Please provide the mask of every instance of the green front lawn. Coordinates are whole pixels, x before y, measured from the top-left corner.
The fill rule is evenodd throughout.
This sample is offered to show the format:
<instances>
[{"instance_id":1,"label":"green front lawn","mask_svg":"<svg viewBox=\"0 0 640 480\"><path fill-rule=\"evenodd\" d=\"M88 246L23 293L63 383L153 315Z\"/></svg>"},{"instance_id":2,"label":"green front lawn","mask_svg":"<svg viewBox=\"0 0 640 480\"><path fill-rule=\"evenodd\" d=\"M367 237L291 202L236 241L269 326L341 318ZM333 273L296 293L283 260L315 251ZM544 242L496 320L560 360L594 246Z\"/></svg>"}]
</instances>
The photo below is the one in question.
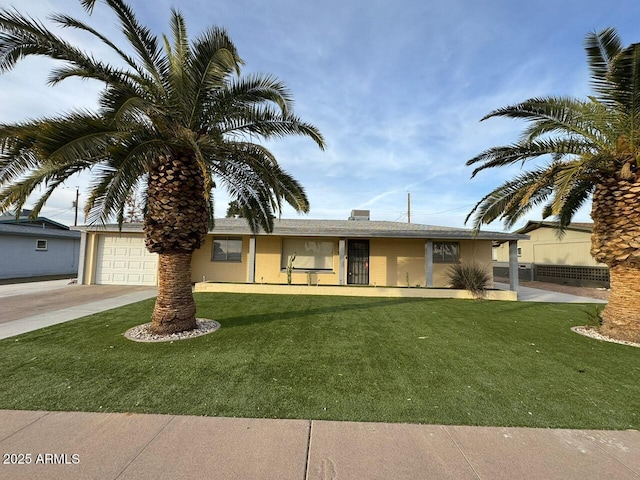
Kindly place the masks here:
<instances>
[{"instance_id":1,"label":"green front lawn","mask_svg":"<svg viewBox=\"0 0 640 480\"><path fill-rule=\"evenodd\" d=\"M150 300L1 341L0 408L136 412L224 416L380 421L445 424L608 429L640 428L640 349L596 341L570 332L570 326L587 324L594 305L548 304L454 300L215 294L196 294L198 316L216 319L223 325L217 332L191 340L156 344L135 343L122 337L125 330L148 320L154 300Z\"/></svg>"}]
</instances>

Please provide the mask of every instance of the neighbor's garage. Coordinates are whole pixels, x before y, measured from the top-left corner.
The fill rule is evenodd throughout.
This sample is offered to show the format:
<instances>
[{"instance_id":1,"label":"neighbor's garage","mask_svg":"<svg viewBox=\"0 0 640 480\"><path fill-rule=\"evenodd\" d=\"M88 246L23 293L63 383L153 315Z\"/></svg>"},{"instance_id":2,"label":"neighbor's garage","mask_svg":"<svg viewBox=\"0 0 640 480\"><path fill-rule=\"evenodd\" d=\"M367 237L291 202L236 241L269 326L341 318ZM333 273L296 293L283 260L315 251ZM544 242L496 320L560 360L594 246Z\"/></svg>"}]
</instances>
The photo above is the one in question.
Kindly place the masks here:
<instances>
[{"instance_id":1,"label":"neighbor's garage","mask_svg":"<svg viewBox=\"0 0 640 480\"><path fill-rule=\"evenodd\" d=\"M142 235L118 234L99 235L96 263L95 283L100 284L125 285L146 285L153 286L157 285L157 278L158 258L157 254L148 252L144 244L144 239Z\"/></svg>"}]
</instances>

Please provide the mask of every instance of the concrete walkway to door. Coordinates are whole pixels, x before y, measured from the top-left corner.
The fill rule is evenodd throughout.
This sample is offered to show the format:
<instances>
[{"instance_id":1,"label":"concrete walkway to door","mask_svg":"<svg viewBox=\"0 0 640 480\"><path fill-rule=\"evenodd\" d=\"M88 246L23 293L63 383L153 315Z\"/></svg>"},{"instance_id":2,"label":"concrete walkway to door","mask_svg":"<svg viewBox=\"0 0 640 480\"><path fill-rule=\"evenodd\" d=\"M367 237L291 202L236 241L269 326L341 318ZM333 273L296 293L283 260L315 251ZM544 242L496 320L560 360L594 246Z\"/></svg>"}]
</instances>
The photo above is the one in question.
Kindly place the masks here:
<instances>
[{"instance_id":1,"label":"concrete walkway to door","mask_svg":"<svg viewBox=\"0 0 640 480\"><path fill-rule=\"evenodd\" d=\"M157 287L101 285L84 285L70 284L70 280L56 280L52 281L0 285L0 339L6 338L78 318L157 296Z\"/></svg>"}]
</instances>

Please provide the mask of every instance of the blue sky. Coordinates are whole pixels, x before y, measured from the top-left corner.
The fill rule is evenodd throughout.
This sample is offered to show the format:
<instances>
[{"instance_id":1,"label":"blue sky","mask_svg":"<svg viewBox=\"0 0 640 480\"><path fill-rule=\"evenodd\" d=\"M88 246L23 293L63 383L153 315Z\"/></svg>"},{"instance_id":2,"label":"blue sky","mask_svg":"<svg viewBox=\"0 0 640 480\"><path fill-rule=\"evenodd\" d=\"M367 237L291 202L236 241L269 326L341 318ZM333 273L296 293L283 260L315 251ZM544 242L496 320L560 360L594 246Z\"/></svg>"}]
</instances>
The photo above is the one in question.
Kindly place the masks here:
<instances>
[{"instance_id":1,"label":"blue sky","mask_svg":"<svg viewBox=\"0 0 640 480\"><path fill-rule=\"evenodd\" d=\"M130 1L140 20L156 34L168 33L169 8L176 5L184 15L192 37L211 25L226 27L246 63L244 73L261 72L274 74L286 82L294 93L296 114L319 127L329 146L323 153L309 139L295 138L267 143L282 165L304 185L311 203L310 218L346 219L352 209L370 209L372 220L407 221L407 192L411 193L411 222L461 227L468 212L483 195L521 170L521 166L483 172L473 179L465 161L490 147L515 142L524 124L499 118L478 122L490 110L535 96L564 95L583 97L589 94L588 73L582 44L586 34L610 26L616 27L625 45L640 40L637 29L640 7L638 0L591 1L551 0L520 2L504 0L332 0L316 1L290 0L148 1ZM99 84L73 80L52 88L45 83L52 62L32 58L0 77L0 123L51 115L78 107L95 108ZM76 0L13 2L0 0L1 7L16 5L18 9L44 21L50 12L66 12L88 21L123 46L113 14L101 3L88 18ZM53 196L42 213L62 223L72 224L76 185L80 188L80 206L86 197L89 175L74 179ZM59 32L98 57L110 58L104 47L75 32ZM225 191L215 191L217 217L225 215L228 199ZM574 219L589 222L589 208L583 208ZM538 210L518 224L541 219ZM485 229L501 231L504 227L496 221ZM286 209L282 217L296 217L292 209Z\"/></svg>"}]
</instances>

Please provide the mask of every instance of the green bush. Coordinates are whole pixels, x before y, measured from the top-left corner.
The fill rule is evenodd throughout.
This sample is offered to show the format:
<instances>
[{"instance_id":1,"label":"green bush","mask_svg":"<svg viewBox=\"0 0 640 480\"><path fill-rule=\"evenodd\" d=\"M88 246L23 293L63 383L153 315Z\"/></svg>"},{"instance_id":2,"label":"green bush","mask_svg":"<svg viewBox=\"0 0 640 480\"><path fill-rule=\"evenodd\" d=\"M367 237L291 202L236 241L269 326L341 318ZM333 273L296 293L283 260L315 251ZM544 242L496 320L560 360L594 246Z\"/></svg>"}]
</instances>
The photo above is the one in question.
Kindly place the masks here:
<instances>
[{"instance_id":1,"label":"green bush","mask_svg":"<svg viewBox=\"0 0 640 480\"><path fill-rule=\"evenodd\" d=\"M483 298L486 290L491 287L492 277L490 273L486 271L483 267L475 263L468 264L464 263L459 263L451 266L448 273L451 287L455 289L462 289L470 291L475 298Z\"/></svg>"}]
</instances>

